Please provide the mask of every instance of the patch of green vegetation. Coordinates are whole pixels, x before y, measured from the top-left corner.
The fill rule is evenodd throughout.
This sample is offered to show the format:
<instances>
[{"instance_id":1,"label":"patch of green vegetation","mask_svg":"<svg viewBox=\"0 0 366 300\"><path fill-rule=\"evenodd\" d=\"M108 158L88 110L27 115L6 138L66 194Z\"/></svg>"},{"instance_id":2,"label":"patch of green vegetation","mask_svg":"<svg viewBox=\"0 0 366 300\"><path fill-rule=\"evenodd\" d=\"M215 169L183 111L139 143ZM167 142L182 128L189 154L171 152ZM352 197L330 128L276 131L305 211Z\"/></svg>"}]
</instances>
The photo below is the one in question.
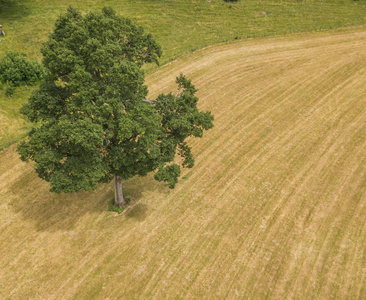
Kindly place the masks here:
<instances>
[{"instance_id":1,"label":"patch of green vegetation","mask_svg":"<svg viewBox=\"0 0 366 300\"><path fill-rule=\"evenodd\" d=\"M17 88L14 94L11 98L5 95L4 91L0 91L0 150L7 147L25 137L30 128L28 122L19 111L21 107L27 100L32 92L36 87L23 86Z\"/></svg>"},{"instance_id":2,"label":"patch of green vegetation","mask_svg":"<svg viewBox=\"0 0 366 300\"><path fill-rule=\"evenodd\" d=\"M116 213L121 214L125 209L123 206L122 208L114 205L114 200L112 200L112 201L109 205L108 210L114 212L118 212Z\"/></svg>"},{"instance_id":3,"label":"patch of green vegetation","mask_svg":"<svg viewBox=\"0 0 366 300\"><path fill-rule=\"evenodd\" d=\"M31 56L40 58L39 48L45 40L59 14L66 9L68 5L72 5L84 11L99 9L106 5L113 7L117 12L132 19L136 23L143 26L153 34L163 48L162 63L174 57L203 46L236 38L259 37L309 31L321 30L361 24L366 24L366 1L338 0L315 0L311 1L285 0L272 1L266 0L249 0L230 3L220 0L138 0L134 1L122 0L109 0L87 1L66 0L61 2L54 0L44 0L40 1L32 0L23 1L17 0L8 1L1 4L0 19L7 36L1 40L0 56L7 50L21 49Z\"/></svg>"},{"instance_id":4,"label":"patch of green vegetation","mask_svg":"<svg viewBox=\"0 0 366 300\"><path fill-rule=\"evenodd\" d=\"M4 84L6 84L5 94L8 96L12 96L14 94L16 87L24 85L34 85L42 79L45 75L45 70L43 67L43 65L36 61L32 61L27 58L26 54L10 51L0 60L0 81Z\"/></svg>"},{"instance_id":5,"label":"patch of green vegetation","mask_svg":"<svg viewBox=\"0 0 366 300\"><path fill-rule=\"evenodd\" d=\"M4 149L21 140L27 136L28 134L28 132L24 132L26 133L23 133L14 138L9 140L2 143L0 143L0 151Z\"/></svg>"}]
</instances>

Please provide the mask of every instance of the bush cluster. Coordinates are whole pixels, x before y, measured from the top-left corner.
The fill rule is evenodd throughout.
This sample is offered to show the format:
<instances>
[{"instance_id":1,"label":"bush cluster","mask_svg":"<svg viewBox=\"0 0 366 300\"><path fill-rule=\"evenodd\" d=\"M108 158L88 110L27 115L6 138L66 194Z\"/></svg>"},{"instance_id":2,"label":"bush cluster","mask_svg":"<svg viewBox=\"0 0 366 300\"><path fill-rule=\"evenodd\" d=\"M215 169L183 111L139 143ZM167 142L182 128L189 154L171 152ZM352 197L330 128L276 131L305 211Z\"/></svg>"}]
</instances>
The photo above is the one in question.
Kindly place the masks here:
<instances>
[{"instance_id":1,"label":"bush cluster","mask_svg":"<svg viewBox=\"0 0 366 300\"><path fill-rule=\"evenodd\" d=\"M42 65L38 62L29 60L26 55L22 53L12 52L7 52L5 56L0 60L0 81L4 84L6 84L5 94L9 96L13 95L16 87L23 85L32 85L36 83L40 80L45 76L45 71Z\"/></svg>"}]
</instances>

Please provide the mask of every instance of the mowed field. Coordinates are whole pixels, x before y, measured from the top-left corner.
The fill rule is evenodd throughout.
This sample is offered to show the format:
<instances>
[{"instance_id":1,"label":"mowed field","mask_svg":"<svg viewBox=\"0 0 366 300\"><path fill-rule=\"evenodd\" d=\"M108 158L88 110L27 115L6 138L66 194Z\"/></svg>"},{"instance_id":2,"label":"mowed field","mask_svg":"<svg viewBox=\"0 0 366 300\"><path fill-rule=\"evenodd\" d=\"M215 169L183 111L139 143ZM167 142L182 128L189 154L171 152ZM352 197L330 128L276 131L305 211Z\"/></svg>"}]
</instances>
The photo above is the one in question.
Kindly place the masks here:
<instances>
[{"instance_id":1,"label":"mowed field","mask_svg":"<svg viewBox=\"0 0 366 300\"><path fill-rule=\"evenodd\" d=\"M59 195L49 193L47 184L36 177L31 165L20 162L13 145L0 153L0 298L19 299L150 299L179 298L233 299L238 298L365 299L366 289L366 27L356 29L245 41L209 47L183 57L150 74L147 79L152 97L175 88L174 79L181 71L192 79L199 91L200 107L215 114L215 127L198 140L190 140L196 159L195 167L186 171L176 189L170 190L152 179L152 175L124 182L125 193L134 203L121 215L106 211L113 196L113 184L103 185L96 192Z\"/></svg>"}]
</instances>

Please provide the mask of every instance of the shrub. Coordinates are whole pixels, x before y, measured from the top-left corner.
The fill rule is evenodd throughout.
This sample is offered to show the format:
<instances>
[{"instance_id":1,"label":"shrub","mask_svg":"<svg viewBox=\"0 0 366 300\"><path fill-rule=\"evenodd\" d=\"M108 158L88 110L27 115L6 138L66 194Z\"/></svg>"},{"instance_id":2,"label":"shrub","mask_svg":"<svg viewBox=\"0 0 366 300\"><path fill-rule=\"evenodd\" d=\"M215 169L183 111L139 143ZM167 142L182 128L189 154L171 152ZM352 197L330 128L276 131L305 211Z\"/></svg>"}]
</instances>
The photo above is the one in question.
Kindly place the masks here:
<instances>
[{"instance_id":1,"label":"shrub","mask_svg":"<svg viewBox=\"0 0 366 300\"><path fill-rule=\"evenodd\" d=\"M114 199L113 202L110 203L109 206L108 210L114 212L118 212L116 213L121 214L124 210L123 206L122 208L121 208L117 206L114 205Z\"/></svg>"},{"instance_id":2,"label":"shrub","mask_svg":"<svg viewBox=\"0 0 366 300\"><path fill-rule=\"evenodd\" d=\"M7 84L5 93L9 96L13 94L16 87L27 84L32 85L36 83L40 80L45 76L45 71L42 65L36 61L32 61L27 58L25 54L21 53L13 52L7 52L5 56L0 60L0 81Z\"/></svg>"},{"instance_id":3,"label":"shrub","mask_svg":"<svg viewBox=\"0 0 366 300\"><path fill-rule=\"evenodd\" d=\"M16 88L16 86L11 82L7 82L6 87L5 93L8 97L9 96L13 95Z\"/></svg>"}]
</instances>

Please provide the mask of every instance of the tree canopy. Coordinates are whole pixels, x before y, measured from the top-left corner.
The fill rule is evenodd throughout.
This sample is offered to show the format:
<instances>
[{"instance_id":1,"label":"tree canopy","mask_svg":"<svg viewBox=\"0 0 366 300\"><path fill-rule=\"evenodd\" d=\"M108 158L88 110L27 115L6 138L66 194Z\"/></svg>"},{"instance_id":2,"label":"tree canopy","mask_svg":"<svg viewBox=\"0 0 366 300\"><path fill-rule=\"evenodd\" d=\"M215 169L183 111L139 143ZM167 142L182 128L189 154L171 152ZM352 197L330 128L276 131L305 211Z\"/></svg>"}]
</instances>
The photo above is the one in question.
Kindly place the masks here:
<instances>
[{"instance_id":1,"label":"tree canopy","mask_svg":"<svg viewBox=\"0 0 366 300\"><path fill-rule=\"evenodd\" d=\"M180 167L175 161L176 154L182 156L182 167L193 167L194 161L190 148L185 141L188 136L201 137L204 131L212 127L213 117L210 112L202 112L197 109L198 99L195 95L196 90L189 79L181 75L177 78L178 94L162 94L153 100L146 100L148 91L144 81L144 72L142 67L145 63L158 62L162 50L155 40L140 27L133 25L130 20L116 14L113 9L106 7L100 12L90 12L84 15L75 8L69 7L66 13L60 16L56 22L54 30L41 50L43 57L42 63L47 71L46 78L21 111L34 125L27 139L17 147L23 161L33 160L39 177L50 182L52 192L73 192L81 190L94 190L98 183L111 181L113 177L118 181L138 175L143 176L156 169L155 179L166 182L173 189L180 175ZM118 196L116 190L116 204L124 205L123 197Z\"/></svg>"}]
</instances>

